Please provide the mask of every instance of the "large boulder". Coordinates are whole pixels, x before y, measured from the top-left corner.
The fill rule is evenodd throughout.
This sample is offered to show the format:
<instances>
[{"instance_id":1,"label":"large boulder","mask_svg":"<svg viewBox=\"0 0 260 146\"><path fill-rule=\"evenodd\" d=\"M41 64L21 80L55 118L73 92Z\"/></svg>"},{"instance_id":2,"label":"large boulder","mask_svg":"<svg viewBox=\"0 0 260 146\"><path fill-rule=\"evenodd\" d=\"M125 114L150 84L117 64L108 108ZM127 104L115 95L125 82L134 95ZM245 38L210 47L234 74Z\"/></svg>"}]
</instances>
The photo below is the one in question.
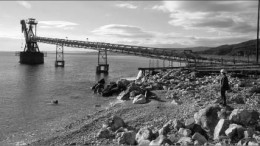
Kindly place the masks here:
<instances>
[{"instance_id":1,"label":"large boulder","mask_svg":"<svg viewBox=\"0 0 260 146\"><path fill-rule=\"evenodd\" d=\"M104 124L103 127L110 127L112 131L116 131L117 130L121 127L125 127L126 124L125 123L122 118L121 118L118 116L115 115L113 116L108 119L107 120Z\"/></svg>"},{"instance_id":2,"label":"large boulder","mask_svg":"<svg viewBox=\"0 0 260 146\"><path fill-rule=\"evenodd\" d=\"M180 128L184 127L184 125L180 120L174 119L172 122L173 126L175 130L179 130Z\"/></svg>"},{"instance_id":3,"label":"large boulder","mask_svg":"<svg viewBox=\"0 0 260 146\"><path fill-rule=\"evenodd\" d=\"M199 144L204 145L207 141L207 140L204 136L199 133L198 134L197 132L193 134L192 138L193 140L197 140Z\"/></svg>"},{"instance_id":4,"label":"large boulder","mask_svg":"<svg viewBox=\"0 0 260 146\"><path fill-rule=\"evenodd\" d=\"M129 93L132 91L136 90L142 93L144 93L144 91L137 85L133 82L129 84L127 88L126 92L130 92Z\"/></svg>"},{"instance_id":5,"label":"large boulder","mask_svg":"<svg viewBox=\"0 0 260 146\"><path fill-rule=\"evenodd\" d=\"M186 119L185 122L185 128L190 129L192 129L195 123L195 122L194 118L188 118L190 119Z\"/></svg>"},{"instance_id":6,"label":"large boulder","mask_svg":"<svg viewBox=\"0 0 260 146\"><path fill-rule=\"evenodd\" d=\"M147 140L141 140L138 144L138 146L149 146L149 145L151 141Z\"/></svg>"},{"instance_id":7,"label":"large boulder","mask_svg":"<svg viewBox=\"0 0 260 146\"><path fill-rule=\"evenodd\" d=\"M217 105L211 105L207 107L198 111L198 112L194 114L194 117L195 123L201 125L202 128L207 131L211 133L212 134L213 134L215 127L217 124L219 119L218 118L218 112L219 112L221 108Z\"/></svg>"},{"instance_id":8,"label":"large boulder","mask_svg":"<svg viewBox=\"0 0 260 146\"><path fill-rule=\"evenodd\" d=\"M138 94L135 98L134 96L133 103L134 104L143 104L147 102L145 96L141 94L139 96Z\"/></svg>"},{"instance_id":9,"label":"large boulder","mask_svg":"<svg viewBox=\"0 0 260 146\"><path fill-rule=\"evenodd\" d=\"M240 124L245 126L252 125L256 124L259 118L259 113L256 111L252 110L238 109L234 109L230 115L229 118L229 120L233 122L233 123Z\"/></svg>"},{"instance_id":10,"label":"large boulder","mask_svg":"<svg viewBox=\"0 0 260 146\"><path fill-rule=\"evenodd\" d=\"M142 93L136 90L132 91L130 93L130 99L132 100L138 95L142 94Z\"/></svg>"},{"instance_id":11,"label":"large boulder","mask_svg":"<svg viewBox=\"0 0 260 146\"><path fill-rule=\"evenodd\" d=\"M117 97L117 99L122 100L129 100L130 94L130 92L122 91Z\"/></svg>"},{"instance_id":12,"label":"large boulder","mask_svg":"<svg viewBox=\"0 0 260 146\"><path fill-rule=\"evenodd\" d=\"M225 130L228 129L230 122L229 120L224 119L220 119L218 123L215 128L214 133L214 140L218 140L219 138L219 136L224 135L225 135Z\"/></svg>"},{"instance_id":13,"label":"large boulder","mask_svg":"<svg viewBox=\"0 0 260 146\"><path fill-rule=\"evenodd\" d=\"M128 131L126 132L117 133L119 134L117 136L118 144L135 145L136 141L135 142L136 133L133 131Z\"/></svg>"},{"instance_id":14,"label":"large boulder","mask_svg":"<svg viewBox=\"0 0 260 146\"><path fill-rule=\"evenodd\" d=\"M244 132L244 138L252 138L254 134L254 129L251 127L247 128Z\"/></svg>"},{"instance_id":15,"label":"large boulder","mask_svg":"<svg viewBox=\"0 0 260 146\"><path fill-rule=\"evenodd\" d=\"M192 141L191 137L182 137L178 140L177 144L184 145L193 145L193 141Z\"/></svg>"},{"instance_id":16,"label":"large boulder","mask_svg":"<svg viewBox=\"0 0 260 146\"><path fill-rule=\"evenodd\" d=\"M118 85L118 84L114 82L110 82L102 92L102 96L105 97L111 96L116 94L117 95L122 91L126 89L119 86Z\"/></svg>"},{"instance_id":17,"label":"large boulder","mask_svg":"<svg viewBox=\"0 0 260 146\"><path fill-rule=\"evenodd\" d=\"M231 140L236 141L237 141L243 138L244 136L244 132L246 129L240 125L234 124L230 124L228 129L224 131L226 132L225 133Z\"/></svg>"},{"instance_id":18,"label":"large boulder","mask_svg":"<svg viewBox=\"0 0 260 146\"><path fill-rule=\"evenodd\" d=\"M185 137L189 137L191 134L191 130L190 129L180 128L178 132L178 134L179 134Z\"/></svg>"},{"instance_id":19,"label":"large boulder","mask_svg":"<svg viewBox=\"0 0 260 146\"><path fill-rule=\"evenodd\" d=\"M149 145L150 146L156 146L167 145L165 144L171 145L171 141L168 139L167 138L167 137L163 135L159 135L156 139L151 141Z\"/></svg>"},{"instance_id":20,"label":"large boulder","mask_svg":"<svg viewBox=\"0 0 260 146\"><path fill-rule=\"evenodd\" d=\"M171 127L172 125L168 122L158 131L159 135L165 135L165 137L168 133L169 131L170 133Z\"/></svg>"},{"instance_id":21,"label":"large boulder","mask_svg":"<svg viewBox=\"0 0 260 146\"><path fill-rule=\"evenodd\" d=\"M246 139L241 139L237 144L237 146L259 146L260 144L253 138L248 138Z\"/></svg>"},{"instance_id":22,"label":"large boulder","mask_svg":"<svg viewBox=\"0 0 260 146\"><path fill-rule=\"evenodd\" d=\"M192 131L191 135L192 135L197 132L198 133L199 133L205 137L207 139L208 139L208 135L206 131L200 126L202 125L194 124L193 128L190 130Z\"/></svg>"},{"instance_id":23,"label":"large boulder","mask_svg":"<svg viewBox=\"0 0 260 146\"><path fill-rule=\"evenodd\" d=\"M138 143L138 145L141 141L145 140L147 140L151 141L153 137L153 133L151 129L147 127L143 127L145 128L141 128L137 133L135 139Z\"/></svg>"},{"instance_id":24,"label":"large boulder","mask_svg":"<svg viewBox=\"0 0 260 146\"><path fill-rule=\"evenodd\" d=\"M159 135L167 135L168 133L169 132L174 129L175 129L175 125L176 126L173 120L170 120L165 124L163 126L158 132Z\"/></svg>"},{"instance_id":25,"label":"large boulder","mask_svg":"<svg viewBox=\"0 0 260 146\"><path fill-rule=\"evenodd\" d=\"M129 100L130 94L133 90L134 91L141 94L145 94L143 93L146 92L137 85L133 82L128 85L126 90L121 92L118 96L117 99L124 100Z\"/></svg>"},{"instance_id":26,"label":"large boulder","mask_svg":"<svg viewBox=\"0 0 260 146\"><path fill-rule=\"evenodd\" d=\"M113 132L107 128L101 128L97 134L97 138L106 138L107 139L112 137L115 136Z\"/></svg>"},{"instance_id":27,"label":"large boulder","mask_svg":"<svg viewBox=\"0 0 260 146\"><path fill-rule=\"evenodd\" d=\"M125 79L121 79L117 81L117 85L121 88L126 89L127 87L130 83L130 81Z\"/></svg>"}]
</instances>

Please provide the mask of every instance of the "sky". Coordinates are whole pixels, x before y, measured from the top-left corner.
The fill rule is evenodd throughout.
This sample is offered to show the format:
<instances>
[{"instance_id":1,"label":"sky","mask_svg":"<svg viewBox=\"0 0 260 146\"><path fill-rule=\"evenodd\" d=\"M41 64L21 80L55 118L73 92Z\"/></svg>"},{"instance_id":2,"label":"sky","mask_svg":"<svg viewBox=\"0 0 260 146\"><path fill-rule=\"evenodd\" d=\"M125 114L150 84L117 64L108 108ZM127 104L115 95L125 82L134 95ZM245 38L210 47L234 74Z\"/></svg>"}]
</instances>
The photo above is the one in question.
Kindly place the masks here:
<instances>
[{"instance_id":1,"label":"sky","mask_svg":"<svg viewBox=\"0 0 260 146\"><path fill-rule=\"evenodd\" d=\"M30 18L34 18L38 21L37 30L37 36L56 38L67 38L73 40L93 41L111 43L164 48L182 48L202 46L213 47L226 44L232 44L254 39L256 39L257 21L257 8L258 0L222 1L195 1L179 0L177 1L0 1L0 51L19 51L23 50L24 44L24 36L21 30L20 20ZM39 43L39 47L41 51L55 51L55 45L47 45ZM66 50L83 50L74 48L66 48Z\"/></svg>"}]
</instances>

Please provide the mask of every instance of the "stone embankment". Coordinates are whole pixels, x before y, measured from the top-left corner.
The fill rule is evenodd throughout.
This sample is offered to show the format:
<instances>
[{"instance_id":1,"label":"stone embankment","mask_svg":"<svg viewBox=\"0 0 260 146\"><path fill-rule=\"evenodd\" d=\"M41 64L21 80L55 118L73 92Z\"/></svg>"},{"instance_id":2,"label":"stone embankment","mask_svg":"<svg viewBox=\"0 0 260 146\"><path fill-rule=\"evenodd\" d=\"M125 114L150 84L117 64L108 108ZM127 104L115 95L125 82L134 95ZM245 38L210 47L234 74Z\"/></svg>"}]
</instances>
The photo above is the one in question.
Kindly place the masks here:
<instances>
[{"instance_id":1,"label":"stone embankment","mask_svg":"<svg viewBox=\"0 0 260 146\"><path fill-rule=\"evenodd\" d=\"M137 80L132 82L125 80L120 80L116 82L121 86L125 86L126 90L122 91L117 98L121 100L132 100L132 104L145 104L152 99L161 99L152 92L154 90L166 90L167 92L165 96L166 99L170 99L171 104L178 106L189 100L201 109L192 116L193 117L178 119L171 119L167 122L158 130L154 132L151 128L145 126L138 129L130 128L126 125L123 119L115 115L107 120L97 134L97 138L114 139L118 144L135 145L208 145L222 145L226 144L249 145L259 145L260 141L260 130L259 109L254 109L254 107L260 104L259 93L260 80L255 80L252 82L246 79L240 79L229 75L229 82L232 89L228 94L228 104L241 104L247 105L247 108L239 108L235 109L230 106L223 107L222 105L218 104L220 99L219 94L219 82L220 76L218 75L200 76L199 73L193 72L186 70L181 70L175 71L173 70L168 72L162 72L152 76L139 76Z\"/></svg>"}]
</instances>

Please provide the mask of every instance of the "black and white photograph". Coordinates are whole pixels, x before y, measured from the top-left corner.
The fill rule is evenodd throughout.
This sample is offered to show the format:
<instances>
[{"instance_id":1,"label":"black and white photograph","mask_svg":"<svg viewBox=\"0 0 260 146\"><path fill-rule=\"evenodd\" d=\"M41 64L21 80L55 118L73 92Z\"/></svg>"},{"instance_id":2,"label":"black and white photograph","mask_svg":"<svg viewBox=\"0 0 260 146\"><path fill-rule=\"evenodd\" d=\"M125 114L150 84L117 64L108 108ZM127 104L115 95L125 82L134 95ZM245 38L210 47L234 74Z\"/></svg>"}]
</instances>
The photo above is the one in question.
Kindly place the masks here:
<instances>
[{"instance_id":1,"label":"black and white photograph","mask_svg":"<svg viewBox=\"0 0 260 146\"><path fill-rule=\"evenodd\" d=\"M259 28L260 0L121 0L30 0L26 1L0 0L0 146L119 146L185 146L189 145L200 146L226 146L230 145L245 146L260 146L260 93Z\"/></svg>"}]
</instances>

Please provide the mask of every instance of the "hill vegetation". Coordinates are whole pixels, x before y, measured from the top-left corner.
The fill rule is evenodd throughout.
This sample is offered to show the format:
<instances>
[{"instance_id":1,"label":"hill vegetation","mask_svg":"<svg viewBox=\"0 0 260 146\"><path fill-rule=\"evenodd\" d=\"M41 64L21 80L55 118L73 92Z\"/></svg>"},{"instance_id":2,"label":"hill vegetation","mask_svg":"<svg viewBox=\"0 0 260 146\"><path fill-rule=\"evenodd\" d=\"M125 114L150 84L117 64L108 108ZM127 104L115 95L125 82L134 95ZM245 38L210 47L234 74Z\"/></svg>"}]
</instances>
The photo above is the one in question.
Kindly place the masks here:
<instances>
[{"instance_id":1,"label":"hill vegetation","mask_svg":"<svg viewBox=\"0 0 260 146\"><path fill-rule=\"evenodd\" d=\"M211 48L203 51L199 51L199 53L203 54L216 55L232 55L230 56L237 55L243 55L241 56L248 54L253 54L255 53L256 43L258 41L254 40L250 40L248 41L236 44L227 45L223 45L216 47Z\"/></svg>"}]
</instances>

